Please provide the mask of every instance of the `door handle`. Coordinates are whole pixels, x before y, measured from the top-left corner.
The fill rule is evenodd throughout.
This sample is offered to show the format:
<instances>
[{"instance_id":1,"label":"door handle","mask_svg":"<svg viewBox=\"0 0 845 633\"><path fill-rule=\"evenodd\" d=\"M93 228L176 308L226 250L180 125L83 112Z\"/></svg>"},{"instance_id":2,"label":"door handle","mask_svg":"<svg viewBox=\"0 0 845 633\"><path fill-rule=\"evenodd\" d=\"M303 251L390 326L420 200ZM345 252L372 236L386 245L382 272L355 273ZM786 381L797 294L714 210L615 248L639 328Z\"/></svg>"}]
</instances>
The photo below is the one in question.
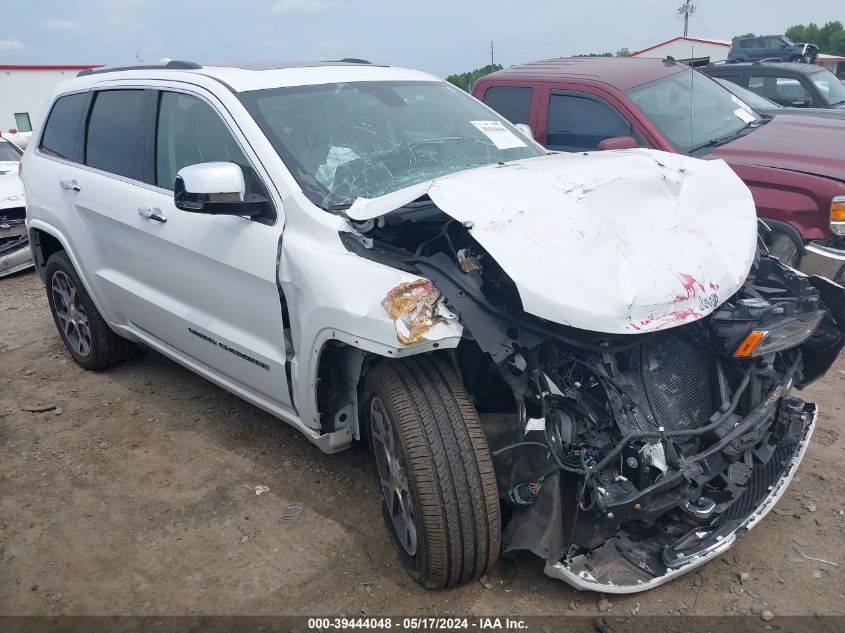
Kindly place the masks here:
<instances>
[{"instance_id":1,"label":"door handle","mask_svg":"<svg viewBox=\"0 0 845 633\"><path fill-rule=\"evenodd\" d=\"M60 187L66 190L77 192L81 190L81 188L76 180L68 179L64 179L59 182Z\"/></svg>"},{"instance_id":2,"label":"door handle","mask_svg":"<svg viewBox=\"0 0 845 633\"><path fill-rule=\"evenodd\" d=\"M153 207L154 208L146 207L138 207L138 213L141 217L163 223L167 221L167 217L163 214L159 208Z\"/></svg>"}]
</instances>

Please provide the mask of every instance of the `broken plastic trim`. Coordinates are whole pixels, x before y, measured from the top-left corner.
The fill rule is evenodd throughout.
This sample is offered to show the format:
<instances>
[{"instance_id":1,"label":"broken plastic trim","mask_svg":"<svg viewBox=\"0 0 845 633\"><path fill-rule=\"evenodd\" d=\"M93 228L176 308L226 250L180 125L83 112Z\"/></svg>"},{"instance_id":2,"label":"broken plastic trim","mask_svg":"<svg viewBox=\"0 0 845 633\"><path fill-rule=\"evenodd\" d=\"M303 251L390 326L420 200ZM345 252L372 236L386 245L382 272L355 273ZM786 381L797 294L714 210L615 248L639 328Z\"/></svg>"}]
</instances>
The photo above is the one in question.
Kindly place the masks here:
<instances>
[{"instance_id":1,"label":"broken plastic trim","mask_svg":"<svg viewBox=\"0 0 845 633\"><path fill-rule=\"evenodd\" d=\"M805 414L810 418L799 442L798 449L793 455L789 468L771 488L767 496L750 515L746 517L732 529L707 547L700 550L683 565L673 568L668 568L664 575L629 585L622 585L598 582L586 568L575 572L571 563L567 565L561 562L547 561L544 572L547 576L561 580L578 589L614 594L630 594L645 591L663 584L706 563L729 549L767 515L786 491L802 460L814 431L818 416L818 410L815 404L805 403Z\"/></svg>"}]
</instances>

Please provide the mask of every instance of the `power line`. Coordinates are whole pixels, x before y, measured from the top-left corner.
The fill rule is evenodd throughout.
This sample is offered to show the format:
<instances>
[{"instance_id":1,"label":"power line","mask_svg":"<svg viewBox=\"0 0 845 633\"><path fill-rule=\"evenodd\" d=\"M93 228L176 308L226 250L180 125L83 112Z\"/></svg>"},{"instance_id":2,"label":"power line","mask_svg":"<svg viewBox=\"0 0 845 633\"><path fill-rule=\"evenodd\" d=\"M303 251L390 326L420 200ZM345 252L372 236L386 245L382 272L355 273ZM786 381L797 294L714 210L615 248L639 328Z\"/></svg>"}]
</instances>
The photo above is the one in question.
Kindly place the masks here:
<instances>
[{"instance_id":1,"label":"power line","mask_svg":"<svg viewBox=\"0 0 845 633\"><path fill-rule=\"evenodd\" d=\"M572 27L572 31L562 31L552 40L545 42L532 42L528 44L518 45L511 47L505 46L505 53L512 55L530 55L534 51L547 49L556 43L565 44L574 52L573 44L588 40L600 32L611 30L624 24L633 18L664 3L666 0L656 0L647 4L648 0L644 0L638 4L632 4L608 18L597 21L592 21L592 25L586 26L590 21L584 22ZM500 45L500 51L504 50Z\"/></svg>"}]
</instances>

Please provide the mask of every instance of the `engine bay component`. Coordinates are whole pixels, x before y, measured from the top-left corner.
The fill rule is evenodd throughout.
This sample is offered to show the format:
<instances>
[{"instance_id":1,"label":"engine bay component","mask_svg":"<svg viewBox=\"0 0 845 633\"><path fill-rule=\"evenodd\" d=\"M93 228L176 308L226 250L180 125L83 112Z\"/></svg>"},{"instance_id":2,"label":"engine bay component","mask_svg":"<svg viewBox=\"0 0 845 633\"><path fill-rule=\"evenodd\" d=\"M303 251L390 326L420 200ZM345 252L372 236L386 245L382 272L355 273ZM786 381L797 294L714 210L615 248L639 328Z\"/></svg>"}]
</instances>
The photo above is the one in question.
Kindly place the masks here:
<instances>
[{"instance_id":1,"label":"engine bay component","mask_svg":"<svg viewBox=\"0 0 845 633\"><path fill-rule=\"evenodd\" d=\"M501 497L508 509L503 534L503 551L529 550L547 560L546 573L580 588L612 593L630 593L656 586L718 555L749 530L772 507L792 478L814 428L816 409L790 394L826 372L845 342L845 289L831 282L799 273L762 253L757 256L745 280L733 294L693 320L667 324L655 331L630 334L601 333L550 322L524 311L520 288L474 238L474 227L447 217L425 196L392 215L357 226L371 243L341 235L349 250L425 278L392 292L384 308L411 332L416 319L435 319L440 305L464 325L464 340L453 357L480 412L496 413L495 422L484 423ZM691 296L710 297L695 281L677 276Z\"/></svg>"}]
</instances>

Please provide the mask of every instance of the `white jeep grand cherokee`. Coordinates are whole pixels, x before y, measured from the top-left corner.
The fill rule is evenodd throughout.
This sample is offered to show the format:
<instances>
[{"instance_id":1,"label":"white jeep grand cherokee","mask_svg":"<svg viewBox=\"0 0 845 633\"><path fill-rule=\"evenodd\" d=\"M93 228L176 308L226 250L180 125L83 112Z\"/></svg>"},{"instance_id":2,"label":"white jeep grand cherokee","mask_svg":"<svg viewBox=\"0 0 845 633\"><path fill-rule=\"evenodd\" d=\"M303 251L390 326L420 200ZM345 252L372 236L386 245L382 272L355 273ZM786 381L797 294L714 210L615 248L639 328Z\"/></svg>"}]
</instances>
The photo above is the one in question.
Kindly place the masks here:
<instances>
[{"instance_id":1,"label":"white jeep grand cherokee","mask_svg":"<svg viewBox=\"0 0 845 633\"><path fill-rule=\"evenodd\" d=\"M826 371L843 344L845 289L821 278L803 276L758 250L756 213L749 191L725 164L641 149L551 156L494 112L451 85L426 74L351 60L260 70L200 66L188 62L87 71L58 87L45 124L23 156L29 237L59 333L78 364L97 370L129 359L136 343L142 342L296 427L326 453L338 451L363 438L371 444L383 493L385 522L408 569L427 588L451 587L483 574L502 550L530 550L546 560L546 573L581 588L624 594L655 586L720 554L758 522L782 495L810 440L817 409L790 393Z\"/></svg>"}]
</instances>

